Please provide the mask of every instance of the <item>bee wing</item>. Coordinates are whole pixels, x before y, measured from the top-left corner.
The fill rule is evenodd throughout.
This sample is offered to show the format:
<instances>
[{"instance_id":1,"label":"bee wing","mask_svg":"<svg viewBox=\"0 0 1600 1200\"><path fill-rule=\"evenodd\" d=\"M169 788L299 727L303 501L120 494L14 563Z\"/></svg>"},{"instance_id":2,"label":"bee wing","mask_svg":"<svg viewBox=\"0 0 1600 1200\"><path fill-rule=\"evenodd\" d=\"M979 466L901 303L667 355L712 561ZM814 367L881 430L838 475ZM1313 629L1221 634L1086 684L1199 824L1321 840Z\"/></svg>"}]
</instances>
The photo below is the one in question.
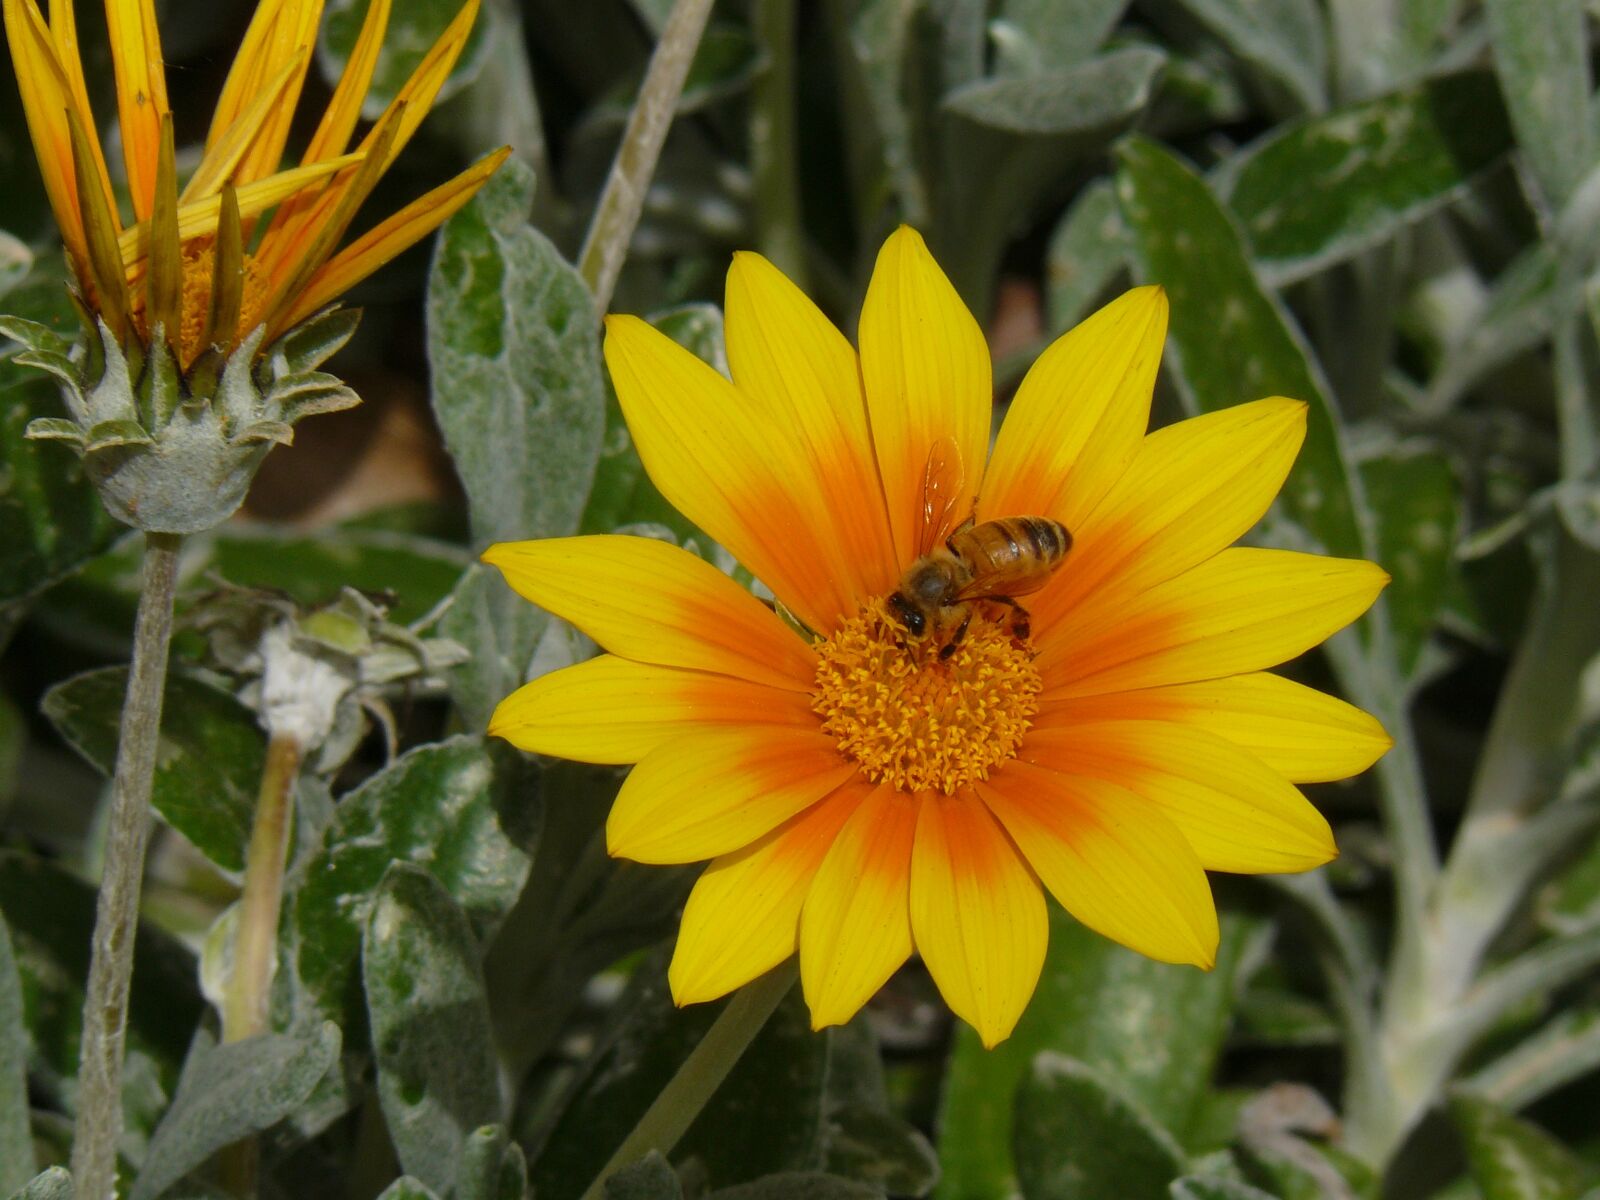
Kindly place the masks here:
<instances>
[{"instance_id":1,"label":"bee wing","mask_svg":"<svg viewBox=\"0 0 1600 1200\"><path fill-rule=\"evenodd\" d=\"M963 490L964 472L960 448L953 438L946 436L935 440L930 449L924 471L920 515L915 549L919 557L929 553L952 528Z\"/></svg>"}]
</instances>

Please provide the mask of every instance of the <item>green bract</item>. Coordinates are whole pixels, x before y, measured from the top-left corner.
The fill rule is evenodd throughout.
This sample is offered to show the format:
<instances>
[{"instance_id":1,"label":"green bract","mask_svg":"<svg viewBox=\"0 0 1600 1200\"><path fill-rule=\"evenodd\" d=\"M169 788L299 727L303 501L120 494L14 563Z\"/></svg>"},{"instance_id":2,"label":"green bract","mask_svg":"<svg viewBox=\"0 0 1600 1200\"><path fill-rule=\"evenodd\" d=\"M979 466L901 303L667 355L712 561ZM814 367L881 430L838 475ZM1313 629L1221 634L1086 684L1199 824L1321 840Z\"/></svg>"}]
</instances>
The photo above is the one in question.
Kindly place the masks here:
<instances>
[{"instance_id":1,"label":"green bract","mask_svg":"<svg viewBox=\"0 0 1600 1200\"><path fill-rule=\"evenodd\" d=\"M184 376L161 335L148 347L126 352L102 320L88 326L73 343L43 325L13 317L0 318L0 332L28 347L16 360L54 375L69 418L35 418L27 428L28 438L63 441L77 453L109 512L125 523L150 533L191 534L219 525L238 509L261 462L273 445L293 442L293 425L304 416L353 408L361 399L337 377L316 369L351 338L360 316L357 310L330 309L313 317L258 354L264 329L258 328L228 357L209 352Z\"/></svg>"}]
</instances>

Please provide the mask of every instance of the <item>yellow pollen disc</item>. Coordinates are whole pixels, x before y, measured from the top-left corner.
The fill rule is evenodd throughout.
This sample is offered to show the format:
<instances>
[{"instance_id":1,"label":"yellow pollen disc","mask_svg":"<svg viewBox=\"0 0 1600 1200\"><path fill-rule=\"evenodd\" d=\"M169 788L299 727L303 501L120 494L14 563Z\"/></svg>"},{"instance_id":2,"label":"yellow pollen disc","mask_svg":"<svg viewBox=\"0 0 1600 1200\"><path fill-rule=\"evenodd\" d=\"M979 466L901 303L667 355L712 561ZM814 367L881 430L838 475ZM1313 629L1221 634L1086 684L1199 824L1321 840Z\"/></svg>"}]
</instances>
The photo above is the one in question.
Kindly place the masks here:
<instances>
[{"instance_id":1,"label":"yellow pollen disc","mask_svg":"<svg viewBox=\"0 0 1600 1200\"><path fill-rule=\"evenodd\" d=\"M210 317L214 268L213 240L206 237L193 240L183 246L180 357L185 365L192 363L205 348L202 344ZM262 320L260 310L266 299L266 282L254 258L246 254L244 261L244 281L238 330L218 330L215 338L227 350L238 335L252 330Z\"/></svg>"},{"instance_id":2,"label":"yellow pollen disc","mask_svg":"<svg viewBox=\"0 0 1600 1200\"><path fill-rule=\"evenodd\" d=\"M817 647L820 654L812 707L843 754L859 763L866 778L910 792L930 790L951 794L969 781L987 779L992 771L1015 756L1035 712L1041 683L1030 653L1000 625L975 612L965 637L948 659L939 660L936 646L909 647L904 628L889 617L881 601L874 601Z\"/></svg>"}]
</instances>

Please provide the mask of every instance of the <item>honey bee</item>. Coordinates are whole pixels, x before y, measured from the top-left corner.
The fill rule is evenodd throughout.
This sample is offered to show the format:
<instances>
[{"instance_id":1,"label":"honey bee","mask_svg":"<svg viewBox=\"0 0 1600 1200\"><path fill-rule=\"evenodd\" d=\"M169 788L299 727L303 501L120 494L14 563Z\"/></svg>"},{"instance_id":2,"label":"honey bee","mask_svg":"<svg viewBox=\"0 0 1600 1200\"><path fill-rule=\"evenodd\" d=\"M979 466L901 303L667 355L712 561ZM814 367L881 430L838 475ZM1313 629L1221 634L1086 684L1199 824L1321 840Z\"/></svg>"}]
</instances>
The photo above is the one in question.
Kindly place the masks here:
<instances>
[{"instance_id":1,"label":"honey bee","mask_svg":"<svg viewBox=\"0 0 1600 1200\"><path fill-rule=\"evenodd\" d=\"M979 522L971 515L938 544L961 498L962 480L959 450L953 441L943 437L933 445L925 468L918 540L919 557L913 562L886 603L891 615L905 628L912 643L939 644L938 658L951 658L967 632L975 610L982 603L1009 608L1008 633L1024 641L1030 634L1029 617L1016 598L1042 589L1062 564L1073 542L1067 527L1048 517L1024 515Z\"/></svg>"}]
</instances>

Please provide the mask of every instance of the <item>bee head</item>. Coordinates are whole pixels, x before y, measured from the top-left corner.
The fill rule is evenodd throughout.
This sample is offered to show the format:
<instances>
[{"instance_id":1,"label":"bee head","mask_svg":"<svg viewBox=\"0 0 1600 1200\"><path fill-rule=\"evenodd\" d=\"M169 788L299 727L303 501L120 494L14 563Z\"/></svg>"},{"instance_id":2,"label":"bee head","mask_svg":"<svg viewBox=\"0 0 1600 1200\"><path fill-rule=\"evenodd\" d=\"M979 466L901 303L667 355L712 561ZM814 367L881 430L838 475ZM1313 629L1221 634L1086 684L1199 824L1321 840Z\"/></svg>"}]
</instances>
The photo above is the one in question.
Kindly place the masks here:
<instances>
[{"instance_id":1,"label":"bee head","mask_svg":"<svg viewBox=\"0 0 1600 1200\"><path fill-rule=\"evenodd\" d=\"M927 623L925 614L908 600L903 594L897 591L889 596L886 604L891 615L904 626L913 638L920 638L926 633Z\"/></svg>"}]
</instances>

